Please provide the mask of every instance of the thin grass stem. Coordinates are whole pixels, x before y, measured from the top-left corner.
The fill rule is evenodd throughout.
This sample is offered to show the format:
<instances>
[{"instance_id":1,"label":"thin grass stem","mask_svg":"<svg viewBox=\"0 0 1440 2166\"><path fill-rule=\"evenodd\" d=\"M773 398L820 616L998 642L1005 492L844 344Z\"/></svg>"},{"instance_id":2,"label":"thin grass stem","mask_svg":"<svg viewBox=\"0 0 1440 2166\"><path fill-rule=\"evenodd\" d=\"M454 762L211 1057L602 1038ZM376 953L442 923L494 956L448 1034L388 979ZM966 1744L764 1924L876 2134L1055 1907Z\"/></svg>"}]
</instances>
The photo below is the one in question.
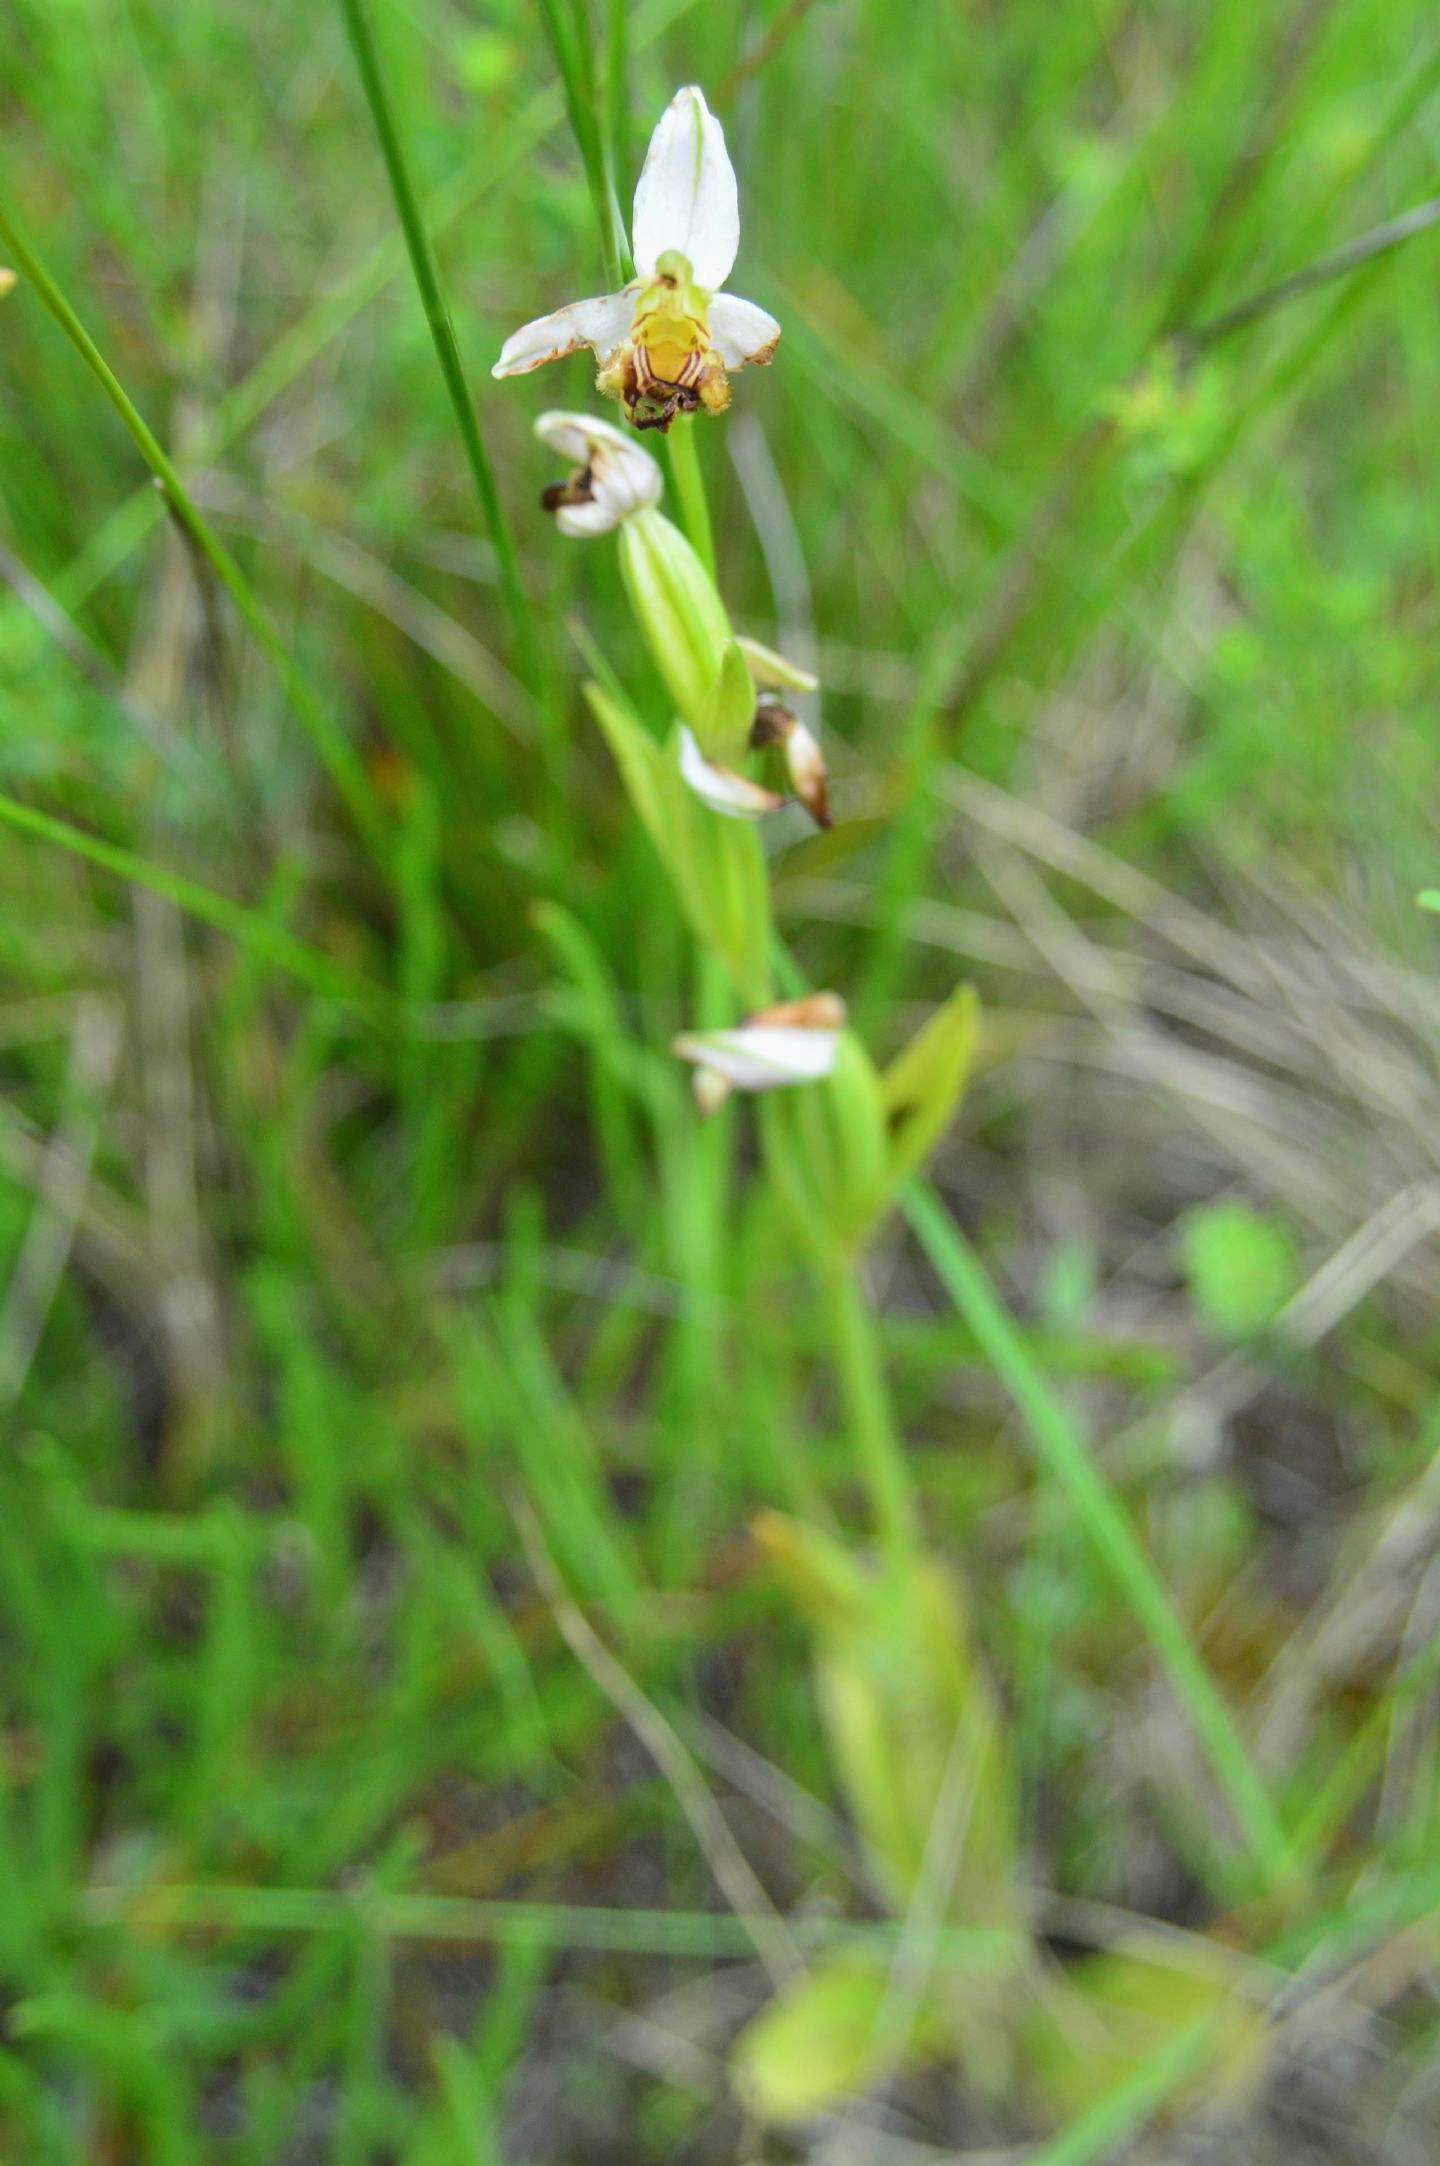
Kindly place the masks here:
<instances>
[{"instance_id":1,"label":"thin grass stem","mask_svg":"<svg viewBox=\"0 0 1440 2166\"><path fill-rule=\"evenodd\" d=\"M840 1262L822 1274L828 1333L859 1470L869 1500L879 1547L888 1572L897 1582L905 1577L919 1550L920 1531L914 1488L897 1428L874 1317L850 1266Z\"/></svg>"},{"instance_id":2,"label":"thin grass stem","mask_svg":"<svg viewBox=\"0 0 1440 2166\"><path fill-rule=\"evenodd\" d=\"M589 18L573 6L568 22L557 0L540 0L541 13L555 66L560 76L567 110L583 166L601 248L603 274L608 290L615 291L625 282L628 247L612 189L607 176L607 163L601 131Z\"/></svg>"},{"instance_id":3,"label":"thin grass stem","mask_svg":"<svg viewBox=\"0 0 1440 2166\"><path fill-rule=\"evenodd\" d=\"M60 848L123 881L158 894L324 996L371 1011L387 1002L384 988L344 969L263 915L161 865L5 795L0 795L0 823Z\"/></svg>"},{"instance_id":4,"label":"thin grass stem","mask_svg":"<svg viewBox=\"0 0 1440 2166\"><path fill-rule=\"evenodd\" d=\"M414 278L489 539L495 551L520 674L544 716L548 708L537 628L520 571L518 555L469 393L459 345L425 218L415 189L398 116L364 0L339 0L387 171Z\"/></svg>"},{"instance_id":5,"label":"thin grass stem","mask_svg":"<svg viewBox=\"0 0 1440 2166\"><path fill-rule=\"evenodd\" d=\"M390 857L389 828L361 759L323 699L313 690L230 551L226 548L192 500L178 470L134 404L59 285L8 212L0 204L0 236L16 266L95 377L159 485L174 516L227 591L246 626L273 665L292 708L308 732L338 792L377 863L387 865Z\"/></svg>"}]
</instances>

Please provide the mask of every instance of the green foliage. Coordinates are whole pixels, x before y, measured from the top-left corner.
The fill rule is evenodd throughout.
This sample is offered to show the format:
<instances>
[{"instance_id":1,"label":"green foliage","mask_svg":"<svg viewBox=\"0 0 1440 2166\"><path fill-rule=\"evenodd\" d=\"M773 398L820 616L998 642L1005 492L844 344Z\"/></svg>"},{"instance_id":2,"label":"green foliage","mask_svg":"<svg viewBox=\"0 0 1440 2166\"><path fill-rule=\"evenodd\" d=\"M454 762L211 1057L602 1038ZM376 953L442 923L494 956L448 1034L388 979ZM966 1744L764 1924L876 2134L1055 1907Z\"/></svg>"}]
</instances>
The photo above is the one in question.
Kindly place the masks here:
<instances>
[{"instance_id":1,"label":"green foliage","mask_svg":"<svg viewBox=\"0 0 1440 2166\"><path fill-rule=\"evenodd\" d=\"M838 1774L859 1833L892 1901L902 1908L924 1883L928 1911L1003 1930L1015 1924L1015 1834L1013 1785L999 1710L973 1652L956 1585L942 1567L922 1559L898 1586L865 1564L852 1564L826 1534L771 1514L757 1529L766 1552L814 1633L817 1692ZM929 1848L943 1804L953 1816L952 1845L942 1848L939 1871Z\"/></svg>"},{"instance_id":2,"label":"green foliage","mask_svg":"<svg viewBox=\"0 0 1440 2166\"><path fill-rule=\"evenodd\" d=\"M891 1182L897 1187L924 1165L949 1128L970 1075L979 1029L979 1003L972 986L959 986L882 1074L882 1102L890 1134L889 1167Z\"/></svg>"},{"instance_id":3,"label":"green foliage","mask_svg":"<svg viewBox=\"0 0 1440 2166\"><path fill-rule=\"evenodd\" d=\"M41 263L0 304L0 1910L0 2157L37 2166L443 2166L733 2153L726 2042L756 2110L781 2122L884 2085L899 2142L1061 2166L1207 2148L1266 2166L1429 2157L1440 1784L1422 1531L1434 1517L1433 1150L1434 665L1440 310L1433 228L1207 346L1190 336L1238 302L1433 195L1440 66L1421 0L1188 4L560 4L559 69L529 1L369 8L408 177L437 261L428 324L367 95L335 9L12 0L1 36L5 215ZM741 171L736 284L783 320L775 366L738 375L731 415L694 423L724 610L691 583L707 556L692 477L670 476L685 572L647 606L704 620L692 666L657 675L612 548L565 541L540 515L536 412L591 400L589 356L504 386L486 373L507 330L604 280L651 119L681 80L710 91ZM676 781L675 713L721 757L749 725L732 627L817 661L835 831L721 829ZM669 1041L775 996L786 949L857 1018L833 1087L766 1102L759 1165L745 1121L697 1121ZM773 1998L693 1821L558 1629L516 1533L522 1500L577 1611L685 1748L803 1959ZM1314 1315L1373 1285L1299 1357L1267 1336L1283 1302L1367 1225ZM806 1530L809 1588L745 1572L742 1528L767 1506ZM947 1736L991 1798L954 1855L943 1843ZM968 1246L948 1249L894 1185L925 1161ZM1170 1929L1165 1965L1112 1933L1135 1910ZM505 517L486 522L464 402ZM1167 2113L1235 2126L1146 2135ZM967 1934L1004 1913L989 1964Z\"/></svg>"},{"instance_id":4,"label":"green foliage","mask_svg":"<svg viewBox=\"0 0 1440 2166\"><path fill-rule=\"evenodd\" d=\"M1193 1301L1208 1327L1222 1337L1245 1340L1263 1330L1298 1289L1300 1273L1293 1243L1283 1227L1240 1202L1223 1202L1192 1213L1183 1228L1185 1266Z\"/></svg>"},{"instance_id":5,"label":"green foliage","mask_svg":"<svg viewBox=\"0 0 1440 2166\"><path fill-rule=\"evenodd\" d=\"M1248 1995L1234 1965L1195 1941L1167 1961L1140 1946L1120 1946L1075 1965L1036 1994L1026 2010L1026 2050L1033 2081L1049 2112L1062 2121L1077 2119L1130 2084L1151 2065L1183 2048L1188 2070L1170 2097L1174 2111L1203 2100L1211 2108L1231 2108L1261 2081L1270 2050L1264 2009Z\"/></svg>"},{"instance_id":6,"label":"green foliage","mask_svg":"<svg viewBox=\"0 0 1440 2166\"><path fill-rule=\"evenodd\" d=\"M928 1995L917 2010L885 1967L867 1956L841 1952L823 1958L782 1989L740 2036L731 2058L731 2075L741 2099L764 2124L802 2122L839 2103L862 2095L918 2051L941 2051L947 2042L945 2025Z\"/></svg>"}]
</instances>

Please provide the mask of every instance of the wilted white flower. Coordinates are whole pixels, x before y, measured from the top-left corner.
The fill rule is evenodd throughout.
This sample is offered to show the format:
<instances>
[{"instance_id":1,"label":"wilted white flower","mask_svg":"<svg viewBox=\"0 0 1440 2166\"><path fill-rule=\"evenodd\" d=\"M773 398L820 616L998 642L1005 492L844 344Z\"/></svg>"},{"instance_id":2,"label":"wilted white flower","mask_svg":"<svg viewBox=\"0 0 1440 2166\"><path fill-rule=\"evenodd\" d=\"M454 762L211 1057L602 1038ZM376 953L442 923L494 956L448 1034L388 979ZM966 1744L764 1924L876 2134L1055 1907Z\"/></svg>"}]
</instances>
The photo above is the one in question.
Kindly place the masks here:
<instances>
[{"instance_id":1,"label":"wilted white flower","mask_svg":"<svg viewBox=\"0 0 1440 2166\"><path fill-rule=\"evenodd\" d=\"M602 418L563 411L546 411L535 420L535 434L544 444L578 464L565 482L551 485L541 496L544 508L554 513L560 531L574 537L594 536L611 530L641 510L655 506L663 490L663 479L656 461L620 428Z\"/></svg>"},{"instance_id":2,"label":"wilted white flower","mask_svg":"<svg viewBox=\"0 0 1440 2166\"><path fill-rule=\"evenodd\" d=\"M806 808L819 826L828 829L832 824L828 794L828 771L816 737L806 724L774 699L762 699L757 706L750 739L752 749L777 748L782 756L794 795Z\"/></svg>"},{"instance_id":3,"label":"wilted white flower","mask_svg":"<svg viewBox=\"0 0 1440 2166\"><path fill-rule=\"evenodd\" d=\"M638 276L619 293L578 301L524 326L507 340L492 373L498 377L524 373L587 346L597 355L600 392L621 402L635 427L666 430L676 415L704 408L719 413L731 402L728 375L752 363L769 363L781 333L779 323L755 304L719 290L734 264L739 238L737 185L721 126L696 86L679 90L654 130L634 199L632 248Z\"/></svg>"},{"instance_id":4,"label":"wilted white flower","mask_svg":"<svg viewBox=\"0 0 1440 2166\"><path fill-rule=\"evenodd\" d=\"M695 1094L702 1111L711 1113L735 1090L757 1093L823 1079L833 1071L846 1018L845 1003L832 993L821 993L760 1011L735 1028L682 1035L674 1040L672 1049L680 1058L696 1063Z\"/></svg>"}]
</instances>

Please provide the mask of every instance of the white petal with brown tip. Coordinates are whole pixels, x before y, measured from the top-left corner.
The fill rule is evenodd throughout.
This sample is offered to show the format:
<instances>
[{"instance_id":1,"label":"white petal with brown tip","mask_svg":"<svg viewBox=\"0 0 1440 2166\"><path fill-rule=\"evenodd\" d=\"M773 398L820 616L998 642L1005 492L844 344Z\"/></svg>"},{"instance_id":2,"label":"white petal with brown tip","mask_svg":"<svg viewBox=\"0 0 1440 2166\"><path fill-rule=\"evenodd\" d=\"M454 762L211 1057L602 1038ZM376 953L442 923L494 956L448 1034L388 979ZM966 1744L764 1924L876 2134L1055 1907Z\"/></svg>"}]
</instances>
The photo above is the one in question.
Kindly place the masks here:
<instances>
[{"instance_id":1,"label":"white petal with brown tip","mask_svg":"<svg viewBox=\"0 0 1440 2166\"><path fill-rule=\"evenodd\" d=\"M582 299L525 325L506 340L491 375L498 378L525 373L588 346L603 366L629 336L633 306L631 293L625 293Z\"/></svg>"},{"instance_id":2,"label":"white petal with brown tip","mask_svg":"<svg viewBox=\"0 0 1440 2166\"><path fill-rule=\"evenodd\" d=\"M752 363L763 365L771 360L781 335L781 326L774 318L756 304L729 293L717 293L710 304L709 321L711 337L728 370L733 373Z\"/></svg>"},{"instance_id":3,"label":"white petal with brown tip","mask_svg":"<svg viewBox=\"0 0 1440 2166\"><path fill-rule=\"evenodd\" d=\"M745 777L706 760L689 728L682 725L680 732L680 772L687 785L710 809L723 817L756 820L780 808L785 801L782 797Z\"/></svg>"}]
</instances>

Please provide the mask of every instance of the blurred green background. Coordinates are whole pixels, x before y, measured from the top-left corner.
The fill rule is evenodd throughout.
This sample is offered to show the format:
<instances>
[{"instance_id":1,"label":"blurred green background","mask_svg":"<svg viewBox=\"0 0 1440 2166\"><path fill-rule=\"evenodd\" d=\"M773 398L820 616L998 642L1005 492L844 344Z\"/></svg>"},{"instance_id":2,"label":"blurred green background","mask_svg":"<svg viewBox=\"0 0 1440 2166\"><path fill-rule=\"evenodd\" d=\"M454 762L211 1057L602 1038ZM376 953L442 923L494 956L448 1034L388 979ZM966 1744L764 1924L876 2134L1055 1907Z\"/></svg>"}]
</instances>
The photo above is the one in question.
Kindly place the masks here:
<instances>
[{"instance_id":1,"label":"blurred green background","mask_svg":"<svg viewBox=\"0 0 1440 2166\"><path fill-rule=\"evenodd\" d=\"M727 601L744 629L818 665L838 825L776 846L780 920L813 982L839 987L878 1056L967 975L985 1002L983 1066L935 1172L1124 1503L1269 1779L1302 1866L1286 1910L1245 1897L1230 1827L1142 1637L925 1262L897 1227L869 1269L933 1547L962 1568L1016 1740L1028 1877L1062 1954L1124 1913L1200 1929L1285 1969L1266 2081L1224 2113L1050 2136L937 2065L806 2129L761 2139L734 2103L724 2055L767 1987L668 1781L562 1630L537 1552L691 1759L775 1907L796 1918L873 1917L818 1728L804 1633L756 1559L748 1522L765 1505L858 1523L814 1299L748 1181L698 1129L667 1041L692 1015L693 954L578 692L586 638L658 708L608 547L566 543L537 509L555 465L529 435L542 406L593 404L584 355L515 385L487 375L510 328L601 283L590 203L538 14L516 0L377 0L375 18L554 688L547 722L524 688L341 19L322 0L9 0L0 30L3 196L231 549L354 758L394 861L377 864L266 657L165 509L97 384L23 282L0 306L0 957L0 1998L0 2155L17 2166L436 2166L740 2160L1434 2161L1437 2027L1440 1147L1435 924L1413 899L1435 877L1440 233L1406 243L1228 330L1228 309L1432 196L1440 154L1440 34L1420 0L775 0L624 8L629 175L676 83L705 85L741 173L739 290L782 319L780 353L699 436ZM16 821L19 804L135 855L105 866Z\"/></svg>"}]
</instances>

